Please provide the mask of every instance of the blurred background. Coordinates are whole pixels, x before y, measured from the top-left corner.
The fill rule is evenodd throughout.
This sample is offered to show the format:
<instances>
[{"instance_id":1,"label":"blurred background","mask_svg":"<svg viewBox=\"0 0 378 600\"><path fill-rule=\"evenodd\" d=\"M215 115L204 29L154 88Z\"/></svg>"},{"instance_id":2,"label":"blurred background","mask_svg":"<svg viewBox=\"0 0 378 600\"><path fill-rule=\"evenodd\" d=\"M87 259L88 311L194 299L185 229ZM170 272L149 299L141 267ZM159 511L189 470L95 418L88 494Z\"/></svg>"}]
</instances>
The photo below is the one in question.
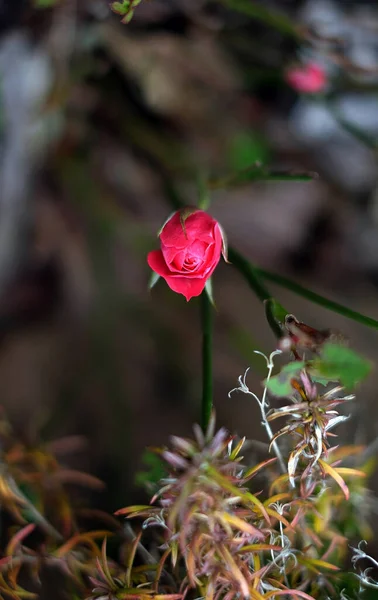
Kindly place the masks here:
<instances>
[{"instance_id":1,"label":"blurred background","mask_svg":"<svg viewBox=\"0 0 378 600\"><path fill-rule=\"evenodd\" d=\"M172 293L162 280L149 293L146 252L159 246L156 233L171 211L170 198L173 188L189 203L197 203L196 174L218 179L257 163L273 170L319 173L308 181L260 181L213 191L210 212L222 223L230 242L256 265L288 276L312 289L378 320L378 7L376 2L324 0L141 0L130 23L124 26L105 0L0 0L0 383L2 408L21 439L30 444L71 435L85 436L87 445L73 463L105 480L106 489L94 497L93 504L111 511L145 497L143 489L135 485L145 447L166 443L170 434L185 435L199 418L201 375L199 302ZM249 365L249 388L259 391L265 374L264 361L253 354L254 348L268 353L276 347L261 306L237 271L223 262L213 277L216 303L214 359L217 420L232 431L264 441L256 405L244 395L226 395ZM314 327L341 329L356 349L377 363L378 333L317 306L269 283L272 292L287 310ZM339 428L340 440L369 444L378 436L377 375L375 371L360 389L352 420ZM322 65L327 79L325 93L300 95L288 85L285 74L290 66L310 61Z\"/></svg>"}]
</instances>

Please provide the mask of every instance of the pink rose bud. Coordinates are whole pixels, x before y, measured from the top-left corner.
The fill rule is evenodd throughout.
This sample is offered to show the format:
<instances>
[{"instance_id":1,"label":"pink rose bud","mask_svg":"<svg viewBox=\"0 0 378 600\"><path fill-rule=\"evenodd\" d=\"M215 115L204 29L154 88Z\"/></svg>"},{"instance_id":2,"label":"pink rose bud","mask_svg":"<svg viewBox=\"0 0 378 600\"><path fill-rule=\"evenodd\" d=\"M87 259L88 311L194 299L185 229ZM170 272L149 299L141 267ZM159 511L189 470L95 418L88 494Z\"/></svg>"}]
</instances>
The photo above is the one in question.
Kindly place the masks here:
<instances>
[{"instance_id":1,"label":"pink rose bud","mask_svg":"<svg viewBox=\"0 0 378 600\"><path fill-rule=\"evenodd\" d=\"M314 94L323 91L327 83L327 78L324 69L319 65L315 63L309 63L306 65L292 68L287 71L285 77L288 84L298 92L303 93L312 93Z\"/></svg>"},{"instance_id":2,"label":"pink rose bud","mask_svg":"<svg viewBox=\"0 0 378 600\"><path fill-rule=\"evenodd\" d=\"M211 276L220 259L222 253L225 254L225 241L220 225L208 214L202 210L192 209L184 209L173 214L164 225L159 235L162 249L149 252L147 260L149 265L153 271L165 279L169 287L174 291L184 295L188 302L192 297L201 295L207 281Z\"/></svg>"}]
</instances>

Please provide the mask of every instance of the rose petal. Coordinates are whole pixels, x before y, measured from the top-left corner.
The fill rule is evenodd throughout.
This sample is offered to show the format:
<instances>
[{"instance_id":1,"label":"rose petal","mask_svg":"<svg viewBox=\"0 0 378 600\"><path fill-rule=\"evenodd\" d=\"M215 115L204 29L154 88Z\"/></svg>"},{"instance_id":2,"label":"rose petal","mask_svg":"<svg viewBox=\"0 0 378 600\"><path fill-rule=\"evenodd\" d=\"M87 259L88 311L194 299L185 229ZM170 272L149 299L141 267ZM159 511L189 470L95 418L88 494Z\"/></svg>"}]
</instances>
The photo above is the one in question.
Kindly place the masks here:
<instances>
[{"instance_id":1,"label":"rose petal","mask_svg":"<svg viewBox=\"0 0 378 600\"><path fill-rule=\"evenodd\" d=\"M203 211L197 211L191 215L185 222L186 230L188 234L189 239L197 241L201 241L207 244L214 241L213 235L215 220L207 213Z\"/></svg>"},{"instance_id":2,"label":"rose petal","mask_svg":"<svg viewBox=\"0 0 378 600\"><path fill-rule=\"evenodd\" d=\"M188 247L187 251L189 256L192 257L198 258L202 260L203 260L204 257L207 249L209 245L197 239ZM215 241L211 240L211 244L215 243L213 242Z\"/></svg>"},{"instance_id":3,"label":"rose petal","mask_svg":"<svg viewBox=\"0 0 378 600\"><path fill-rule=\"evenodd\" d=\"M199 259L194 257L188 257L185 262L182 269L181 274L185 276L190 275L193 277L202 277L203 266L203 262Z\"/></svg>"},{"instance_id":4,"label":"rose petal","mask_svg":"<svg viewBox=\"0 0 378 600\"><path fill-rule=\"evenodd\" d=\"M173 272L176 272L181 273L183 268L184 263L187 255L187 249L181 250L177 252L173 259L169 262L166 255L165 256L164 247L162 247L162 250L164 258L167 261L169 269Z\"/></svg>"},{"instance_id":5,"label":"rose petal","mask_svg":"<svg viewBox=\"0 0 378 600\"><path fill-rule=\"evenodd\" d=\"M171 289L176 292L184 295L188 302L193 297L201 294L205 287L206 283L220 260L222 249L222 234L218 223L204 211L198 210L188 216L183 224L178 211L166 224L160 234L161 244L161 249L149 253L147 260L151 269L164 278Z\"/></svg>"},{"instance_id":6,"label":"rose petal","mask_svg":"<svg viewBox=\"0 0 378 600\"><path fill-rule=\"evenodd\" d=\"M162 245L168 248L171 247L175 248L177 250L182 249L187 247L189 243L188 237L186 234L186 227L183 227L180 217L180 210L173 215L173 216L165 225L160 234L160 238Z\"/></svg>"},{"instance_id":7,"label":"rose petal","mask_svg":"<svg viewBox=\"0 0 378 600\"><path fill-rule=\"evenodd\" d=\"M213 244L209 246L206 252L203 263L202 276L208 277L211 275L207 274L214 270L220 259L220 254L217 259L217 251L216 246L213 242Z\"/></svg>"},{"instance_id":8,"label":"rose petal","mask_svg":"<svg viewBox=\"0 0 378 600\"><path fill-rule=\"evenodd\" d=\"M199 296L205 288L206 279L200 278L176 277L164 277L168 285L172 290L185 296L186 300L189 301L193 297Z\"/></svg>"},{"instance_id":9,"label":"rose petal","mask_svg":"<svg viewBox=\"0 0 378 600\"><path fill-rule=\"evenodd\" d=\"M181 270L183 264L185 260L187 252L187 248L182 249L171 246L165 246L162 242L161 248L165 261L172 271Z\"/></svg>"},{"instance_id":10,"label":"rose petal","mask_svg":"<svg viewBox=\"0 0 378 600\"><path fill-rule=\"evenodd\" d=\"M161 250L156 250L148 253L147 261L151 269L161 276L165 278L167 276L172 275L165 261Z\"/></svg>"},{"instance_id":11,"label":"rose petal","mask_svg":"<svg viewBox=\"0 0 378 600\"><path fill-rule=\"evenodd\" d=\"M213 242L213 232L215 220L204 211L198 210L193 213L182 222L180 216L180 211L174 214L172 218L165 225L160 235L161 242L167 247L173 247L177 249L181 249L187 247L193 240L197 240L209 243Z\"/></svg>"},{"instance_id":12,"label":"rose petal","mask_svg":"<svg viewBox=\"0 0 378 600\"><path fill-rule=\"evenodd\" d=\"M222 234L217 222L215 222L214 235L215 243L210 246L206 255L204 259L204 265L203 276L207 279L209 278L218 264L220 260L222 251L223 243Z\"/></svg>"},{"instance_id":13,"label":"rose petal","mask_svg":"<svg viewBox=\"0 0 378 600\"><path fill-rule=\"evenodd\" d=\"M317 93L323 90L327 83L327 78L326 73L322 66L315 63L309 63L309 64L289 69L285 76L287 81L296 91L304 93Z\"/></svg>"},{"instance_id":14,"label":"rose petal","mask_svg":"<svg viewBox=\"0 0 378 600\"><path fill-rule=\"evenodd\" d=\"M194 278L180 276L172 273L170 271L164 260L163 254L160 250L156 250L149 253L147 259L150 268L164 278L171 289L176 292L184 295L188 302L191 298L201 294L206 284L206 278L202 278L198 277Z\"/></svg>"}]
</instances>

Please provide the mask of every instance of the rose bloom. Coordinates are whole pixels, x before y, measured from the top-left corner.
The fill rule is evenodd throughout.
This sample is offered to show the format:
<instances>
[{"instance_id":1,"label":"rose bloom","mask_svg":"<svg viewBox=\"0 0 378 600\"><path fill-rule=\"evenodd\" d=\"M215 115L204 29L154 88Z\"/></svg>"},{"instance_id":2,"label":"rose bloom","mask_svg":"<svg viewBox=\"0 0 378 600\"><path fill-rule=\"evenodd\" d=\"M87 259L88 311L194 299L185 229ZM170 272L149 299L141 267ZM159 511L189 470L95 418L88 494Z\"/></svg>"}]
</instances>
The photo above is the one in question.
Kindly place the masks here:
<instances>
[{"instance_id":1,"label":"rose bloom","mask_svg":"<svg viewBox=\"0 0 378 600\"><path fill-rule=\"evenodd\" d=\"M224 237L220 225L208 214L202 210L193 209L184 209L173 214L164 225L159 235L162 249L149 252L147 260L149 265L153 271L165 279L169 287L174 291L184 295L187 301L193 297L201 294L205 287L207 281L211 276L220 259L222 252L225 253Z\"/></svg>"},{"instance_id":2,"label":"rose bloom","mask_svg":"<svg viewBox=\"0 0 378 600\"><path fill-rule=\"evenodd\" d=\"M289 85L298 92L303 93L318 93L324 90L326 86L327 80L326 74L323 68L319 65L315 63L309 63L306 65L292 68L287 71L285 78Z\"/></svg>"}]
</instances>

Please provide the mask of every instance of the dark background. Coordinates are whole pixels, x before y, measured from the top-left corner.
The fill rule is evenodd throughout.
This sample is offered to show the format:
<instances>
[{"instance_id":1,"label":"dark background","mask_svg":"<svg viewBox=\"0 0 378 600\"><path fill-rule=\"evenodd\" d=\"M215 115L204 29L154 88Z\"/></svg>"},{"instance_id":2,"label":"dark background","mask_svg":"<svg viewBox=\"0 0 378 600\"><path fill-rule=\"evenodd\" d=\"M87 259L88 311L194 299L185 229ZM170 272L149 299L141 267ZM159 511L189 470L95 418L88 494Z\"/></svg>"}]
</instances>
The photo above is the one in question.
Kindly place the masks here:
<instances>
[{"instance_id":1,"label":"dark background","mask_svg":"<svg viewBox=\"0 0 378 600\"><path fill-rule=\"evenodd\" d=\"M378 199L377 176L378 102L378 10L375 2L315 1L250 2L257 10L254 18L230 8L233 3L201 0L142 0L130 25L123 25L104 0L0 1L0 128L0 376L1 404L20 437L31 442L75 434L87 436L87 449L75 458L76 464L103 478L108 488L90 501L111 511L144 497L144 491L133 484L145 446L166 443L170 434L188 434L199 415L201 376L199 302L176 295L162 281L149 293L146 252L158 246L156 232L172 210L168 198L173 185L188 202L197 202L196 172L218 178L259 161L271 169L317 171L319 178L309 181L266 181L214 192L210 212L221 222L231 243L255 264L289 276L306 286L378 320ZM269 353L276 346L261 305L232 266L221 263L213 278L216 303L214 357L215 401L219 423L240 434L264 440L256 405L246 396L226 397L248 365L250 387L258 392L265 374L263 360L253 355L254 348ZM288 310L313 327L340 329L352 345L376 363L378 333L326 310L272 285L271 290ZM339 427L340 442L372 443L377 435L377 375L375 371L360 388L349 422ZM284 71L291 63L312 59L325 67L329 81L326 98L299 97L285 82ZM280 16L273 24L266 17L267 8Z\"/></svg>"}]
</instances>

